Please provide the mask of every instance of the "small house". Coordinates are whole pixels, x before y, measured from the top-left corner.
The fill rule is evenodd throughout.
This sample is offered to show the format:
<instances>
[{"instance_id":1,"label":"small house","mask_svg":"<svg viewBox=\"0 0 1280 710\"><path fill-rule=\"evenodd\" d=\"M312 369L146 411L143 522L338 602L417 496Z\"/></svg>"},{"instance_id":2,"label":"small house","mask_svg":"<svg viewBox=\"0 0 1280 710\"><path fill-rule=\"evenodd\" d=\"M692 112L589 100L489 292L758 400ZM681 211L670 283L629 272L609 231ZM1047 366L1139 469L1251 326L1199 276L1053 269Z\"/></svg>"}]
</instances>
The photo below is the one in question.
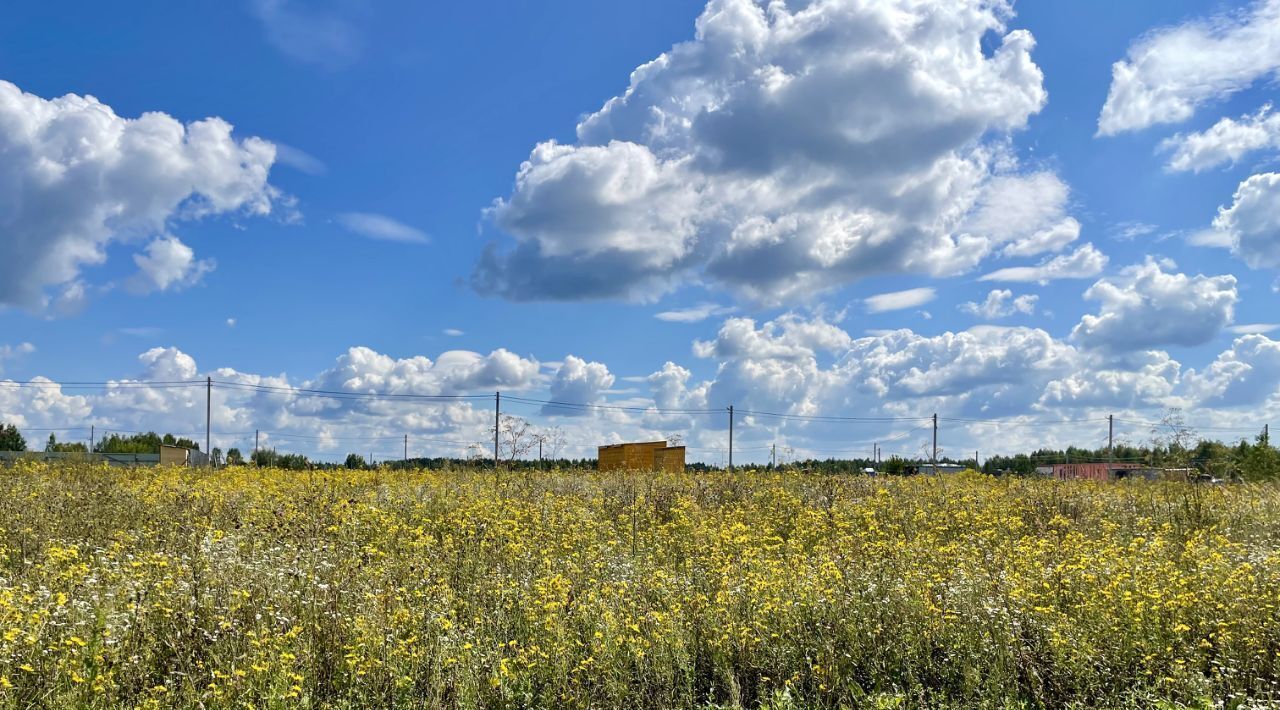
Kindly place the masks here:
<instances>
[{"instance_id":1,"label":"small house","mask_svg":"<svg viewBox=\"0 0 1280 710\"><path fill-rule=\"evenodd\" d=\"M670 446L664 441L652 442L626 443L598 446L598 467L599 471L626 470L685 471L685 446Z\"/></svg>"}]
</instances>

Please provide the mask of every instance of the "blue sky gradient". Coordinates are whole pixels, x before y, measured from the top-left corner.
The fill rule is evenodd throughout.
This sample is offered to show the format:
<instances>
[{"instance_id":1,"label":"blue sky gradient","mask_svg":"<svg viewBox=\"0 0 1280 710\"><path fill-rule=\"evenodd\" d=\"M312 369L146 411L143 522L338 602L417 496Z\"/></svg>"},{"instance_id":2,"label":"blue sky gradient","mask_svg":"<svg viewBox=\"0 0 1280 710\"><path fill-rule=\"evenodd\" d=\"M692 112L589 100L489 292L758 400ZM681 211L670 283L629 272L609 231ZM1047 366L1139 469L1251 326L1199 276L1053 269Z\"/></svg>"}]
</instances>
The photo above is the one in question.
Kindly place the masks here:
<instances>
[{"instance_id":1,"label":"blue sky gradient","mask_svg":"<svg viewBox=\"0 0 1280 710\"><path fill-rule=\"evenodd\" d=\"M261 139L277 146L267 179L273 200L268 215L237 206L190 219L181 207L166 213L162 228L103 237L101 261L39 285L51 299L73 280L85 287L83 302L69 309L12 300L0 308L0 379L99 380L149 377L138 355L160 347L192 359L198 378L220 367L302 385L329 379L337 386L372 389L366 380L329 377L355 345L396 360L460 350L487 356L500 348L539 366L512 387L533 396L665 406L650 377L670 361L689 371L687 390L666 403L816 414L952 415L1046 421L1123 412L1148 421L1174 405L1228 438L1256 430L1280 409L1280 347L1268 337L1277 315L1276 221L1253 235L1264 257L1203 241L1244 180L1275 172L1280 141L1199 171L1172 172L1163 141L1256 113L1276 98L1280 49L1240 46L1234 51L1259 55L1253 70L1222 69L1234 87L1203 98L1190 116L1099 135L1099 117L1113 90L1113 65L1160 37L1200 27L1210 36L1269 23L1280 3L1087 2L970 3L1003 18L1004 29L981 33L982 51L991 60L1007 31L1029 31L1046 101L1007 129L988 126L956 151L987 144L1004 155L985 177L1049 175L1066 189L1056 220L1078 220L1079 236L1051 248L1000 257L998 247L963 269L868 267L855 276L796 274L787 284L814 283L793 293L740 273L721 279L711 258L686 253L666 289L644 282L623 296L576 291L577 277L618 285L629 277L595 266L558 282L556 297L513 295L481 284L486 248L505 255L523 240L548 245L591 215L568 218L548 201L537 232L513 233L497 204L522 196L516 174L538 144L552 140L581 156L577 124L625 91L636 68L693 39L700 14L751 2L539 3L421 4L247 0L242 2L140 3L126 10L100 3L48 2L6 6L0 26L0 78L31 97L92 96L126 120L159 111L185 124L217 116L234 126L234 140ZM245 403L223 428L270 420L261 427L321 436L377 436L399 431L471 440L484 438L480 417L447 417L427 423L357 414L321 421ZM164 426L167 403L140 409L93 401L55 414L17 396L0 400L0 418L40 426ZM630 417L555 418L530 410L541 426L566 426L577 445L676 431L711 449L724 439L719 425ZM989 327L1024 327L1051 340L1037 362L1071 359L1053 372L1013 372L1009 356L972 356L944 336ZM956 450L1098 444L1095 430L1022 426L954 429ZM981 281L996 269L1035 265L1087 245L1106 255L1106 265L1082 278L1024 282ZM744 440L756 447L782 439L807 452L833 448L865 435L807 423L780 426L748 422ZM16 278L24 266L2 245L52 237L14 224L41 208L33 191L0 198L0 278ZM139 255L163 232L195 254L177 282L138 288ZM903 388L883 386L886 375L844 366L910 351L906 340L859 347L852 342L898 328L938 342L894 375ZM1124 290L1143 268L1154 279L1183 274L1189 281L1133 312L1086 291L1103 279ZM1162 357L1178 364L1160 385L1120 382L1102 399L1061 399L1064 384L1155 372ZM999 315L972 308L997 288L1036 298L1030 307ZM734 318L749 318L757 335L776 322L772 350L728 342ZM912 289L933 289L926 303L872 313L867 298ZM748 127L734 159L749 160L774 126ZM1151 87L1167 77L1158 61L1196 61L1192 42L1152 61ZM1252 340L1207 382L1210 367L1242 337L1241 326L1255 326ZM786 322L838 329L844 337L782 335ZM1103 316L1115 309L1117 327L1076 335L1085 316ZM654 317L703 305L712 316L689 322ZM569 355L608 369L606 373L563 369ZM698 223L697 244L713 244L720 226ZM785 180L785 162L776 162L758 179ZM491 392L504 381L479 378L469 392ZM812 377L778 374L801 361ZM897 436L902 428L882 427L864 437ZM1025 199L1044 205L1054 199L1032 189ZM698 179L722 180L725 174L699 168ZM582 243L603 243L589 224ZM1262 395L1231 398L1240 386ZM1201 66L1228 61L1208 52ZM325 454L346 454L339 441Z\"/></svg>"}]
</instances>

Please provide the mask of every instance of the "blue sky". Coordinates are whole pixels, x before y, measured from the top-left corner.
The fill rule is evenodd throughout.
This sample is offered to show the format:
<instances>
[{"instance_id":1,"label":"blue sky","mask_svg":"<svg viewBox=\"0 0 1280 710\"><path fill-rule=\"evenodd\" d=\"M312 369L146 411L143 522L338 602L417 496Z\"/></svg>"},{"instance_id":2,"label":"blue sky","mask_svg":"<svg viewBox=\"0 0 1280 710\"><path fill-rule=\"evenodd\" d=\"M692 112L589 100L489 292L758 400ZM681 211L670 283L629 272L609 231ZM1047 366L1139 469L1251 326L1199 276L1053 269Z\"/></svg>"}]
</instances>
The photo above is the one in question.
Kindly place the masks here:
<instances>
[{"instance_id":1,"label":"blue sky","mask_svg":"<svg viewBox=\"0 0 1280 710\"><path fill-rule=\"evenodd\" d=\"M15 381L152 379L160 370L249 381L428 394L507 391L600 404L786 412L797 419L746 421L745 440L815 452L902 433L903 422L851 432L798 418L820 414L988 418L1021 422L952 428L954 449L1097 443L1092 423L1078 431L1031 423L1122 414L1145 422L1172 406L1227 438L1255 430L1280 408L1280 347L1274 340L1280 209L1280 121L1268 121L1280 64L1280 3L914 3L792 2L778 15L749 2L421 4L250 0L109 8L99 3L45 2L6 7L0 27L0 79L12 85L0 116L0 191L0 259L0 376ZM461 441L484 438L479 410L418 421L399 411L313 416L291 404L227 401L223 431L264 428L327 440L316 452L337 454L343 439L403 432ZM88 394L81 400L40 403L18 393L0 400L0 417L36 430L84 425L148 428L197 416L186 394L145 404ZM723 445L722 425L656 416L552 417L530 408L538 426L564 426L575 445L676 432L709 450ZM167 115L154 145L118 143L157 114ZM85 96L113 112L110 120L86 121ZM224 136L199 132L213 116L234 127ZM1045 265L1051 271L1011 281L1007 270ZM660 378L668 361L687 375Z\"/></svg>"}]
</instances>

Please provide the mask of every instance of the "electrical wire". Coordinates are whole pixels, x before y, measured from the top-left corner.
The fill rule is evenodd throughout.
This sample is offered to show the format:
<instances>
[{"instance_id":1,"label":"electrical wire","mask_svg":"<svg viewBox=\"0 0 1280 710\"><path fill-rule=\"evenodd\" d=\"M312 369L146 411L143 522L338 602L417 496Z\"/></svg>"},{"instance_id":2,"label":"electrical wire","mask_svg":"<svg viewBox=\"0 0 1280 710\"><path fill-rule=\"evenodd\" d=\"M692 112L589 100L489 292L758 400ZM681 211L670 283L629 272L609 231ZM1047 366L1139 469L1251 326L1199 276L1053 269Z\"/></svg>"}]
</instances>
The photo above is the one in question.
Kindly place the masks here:
<instances>
[{"instance_id":1,"label":"electrical wire","mask_svg":"<svg viewBox=\"0 0 1280 710\"><path fill-rule=\"evenodd\" d=\"M346 399L358 398L363 399L414 400L443 401L488 399L489 395L465 395L461 394L433 395L410 393L389 393L338 391L296 387L220 381L214 380L213 384L223 387L250 391L292 394L298 396L311 396Z\"/></svg>"},{"instance_id":2,"label":"electrical wire","mask_svg":"<svg viewBox=\"0 0 1280 710\"><path fill-rule=\"evenodd\" d=\"M550 400L543 400L509 395L502 398L502 402L513 402L523 404L549 406L547 407L588 410L614 410L640 412L676 413L689 414L702 414L725 413L727 410L709 409L696 409L662 408L651 406L594 404L586 403L574 403Z\"/></svg>"}]
</instances>

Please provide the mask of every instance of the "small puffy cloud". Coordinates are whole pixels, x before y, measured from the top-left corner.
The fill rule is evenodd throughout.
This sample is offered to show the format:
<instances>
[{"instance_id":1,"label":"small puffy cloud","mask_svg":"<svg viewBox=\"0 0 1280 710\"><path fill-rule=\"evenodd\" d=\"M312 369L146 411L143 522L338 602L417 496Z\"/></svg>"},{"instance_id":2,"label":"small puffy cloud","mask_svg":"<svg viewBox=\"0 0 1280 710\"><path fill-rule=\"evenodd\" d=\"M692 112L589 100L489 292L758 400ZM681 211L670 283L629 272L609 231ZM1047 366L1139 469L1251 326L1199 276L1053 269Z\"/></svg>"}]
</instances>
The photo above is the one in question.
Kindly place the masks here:
<instances>
[{"instance_id":1,"label":"small puffy cloud","mask_svg":"<svg viewBox=\"0 0 1280 710\"><path fill-rule=\"evenodd\" d=\"M1226 117L1205 131L1185 135L1178 134L1161 142L1161 149L1172 153L1166 166L1169 171L1193 171L1197 173L1227 163L1234 163L1248 153L1259 150L1280 147L1280 114L1272 113L1272 106L1268 104L1254 114L1245 116L1238 121Z\"/></svg>"},{"instance_id":2,"label":"small puffy cloud","mask_svg":"<svg viewBox=\"0 0 1280 710\"><path fill-rule=\"evenodd\" d=\"M604 363L586 361L573 355L568 355L560 366L550 384L549 392L551 401L570 404L591 404L599 401L603 391L613 386L615 378ZM542 414L568 416L580 416L588 413L582 410L544 405Z\"/></svg>"},{"instance_id":3,"label":"small puffy cloud","mask_svg":"<svg viewBox=\"0 0 1280 710\"><path fill-rule=\"evenodd\" d=\"M1008 317L1018 313L1028 315L1034 314L1038 296L1031 294L1026 294L1014 297L1013 292L1007 289L996 289L989 292L986 298L982 303L972 302L963 303L958 306L959 310L965 313L991 320Z\"/></svg>"},{"instance_id":4,"label":"small puffy cloud","mask_svg":"<svg viewBox=\"0 0 1280 710\"><path fill-rule=\"evenodd\" d=\"M29 342L24 342L17 345L0 345L0 359L4 359L32 353L36 350L35 346Z\"/></svg>"},{"instance_id":5,"label":"small puffy cloud","mask_svg":"<svg viewBox=\"0 0 1280 710\"><path fill-rule=\"evenodd\" d=\"M669 322L688 323L700 322L709 318L724 315L731 313L736 309L731 306L725 306L713 303L702 303L690 307L659 312L653 316L658 319Z\"/></svg>"},{"instance_id":6,"label":"small puffy cloud","mask_svg":"<svg viewBox=\"0 0 1280 710\"><path fill-rule=\"evenodd\" d=\"M1047 259L1034 266L1006 267L981 276L979 281L1025 282L1046 283L1052 280L1090 278L1099 275L1108 262L1108 257L1089 243L1087 243L1068 254L1064 254Z\"/></svg>"},{"instance_id":7,"label":"small puffy cloud","mask_svg":"<svg viewBox=\"0 0 1280 710\"><path fill-rule=\"evenodd\" d=\"M155 238L147 245L145 253L133 255L139 271L125 283L132 292L140 294L184 288L199 283L203 276L216 267L214 260L197 260L192 249L173 236Z\"/></svg>"},{"instance_id":8,"label":"small puffy cloud","mask_svg":"<svg viewBox=\"0 0 1280 710\"><path fill-rule=\"evenodd\" d=\"M139 288L153 290L181 283L208 268L208 263L195 260L176 239L165 234L176 221L225 214L269 214L281 195L266 180L275 159L275 146L258 138L234 139L231 125L217 117L184 124L163 113L150 112L133 119L122 118L92 96L69 95L49 100L23 92L10 82L0 82L0 173L0 303L55 314L75 312L88 291L80 273L86 267L105 263L109 245L157 237L139 257ZM50 288L61 293L50 297Z\"/></svg>"},{"instance_id":9,"label":"small puffy cloud","mask_svg":"<svg viewBox=\"0 0 1280 710\"><path fill-rule=\"evenodd\" d=\"M1024 254L1061 249L1079 230L1061 211L1065 191L1052 175L1018 177L1006 143L1047 101L1040 70L1030 58L1035 39L1025 30L1009 29L1011 5L980 0L788 3L747 0L710 0L696 23L696 35L633 71L629 88L578 123L576 143L542 142L519 169L511 195L497 201L487 214L514 241L487 247L472 276L479 291L517 300L622 298L650 302L692 278L766 304L796 299L886 272L946 275L964 272L1001 248ZM1037 204L1037 186L1056 189Z\"/></svg>"},{"instance_id":10,"label":"small puffy cloud","mask_svg":"<svg viewBox=\"0 0 1280 710\"><path fill-rule=\"evenodd\" d=\"M814 358L818 352L837 352L847 347L852 340L845 331L819 317L806 320L794 314L786 314L757 328L755 320L748 318L729 318L723 324L713 341L694 341L694 355L705 358L738 358L794 360Z\"/></svg>"},{"instance_id":11,"label":"small puffy cloud","mask_svg":"<svg viewBox=\"0 0 1280 710\"><path fill-rule=\"evenodd\" d=\"M1200 105L1241 91L1257 81L1275 75L1280 66L1280 44L1274 40L1280 33L1280 0L1257 0L1246 10L1232 14L1195 20L1149 33L1130 46L1127 58L1113 64L1110 90L1098 122L1098 135L1111 135L1144 128L1153 124L1179 122L1190 118Z\"/></svg>"},{"instance_id":12,"label":"small puffy cloud","mask_svg":"<svg viewBox=\"0 0 1280 710\"><path fill-rule=\"evenodd\" d=\"M459 337L464 335L464 331L454 328L446 328L441 332L445 335L451 337Z\"/></svg>"},{"instance_id":13,"label":"small puffy cloud","mask_svg":"<svg viewBox=\"0 0 1280 710\"><path fill-rule=\"evenodd\" d=\"M879 294L867 297L864 301L865 308L870 313L878 313L913 308L932 301L936 298L936 289L929 287L923 287Z\"/></svg>"},{"instance_id":14,"label":"small puffy cloud","mask_svg":"<svg viewBox=\"0 0 1280 710\"><path fill-rule=\"evenodd\" d=\"M1124 268L1119 277L1101 279L1085 291L1084 298L1100 302L1099 313L1084 315L1071 336L1085 346L1105 348L1115 351L1137 350L1168 345L1193 346L1208 342L1232 322L1238 297L1235 277L1230 275L1208 276L1166 272L1158 261L1148 258L1145 263Z\"/></svg>"},{"instance_id":15,"label":"small puffy cloud","mask_svg":"<svg viewBox=\"0 0 1280 710\"><path fill-rule=\"evenodd\" d=\"M422 231L386 216L372 213L349 212L337 215L338 222L352 232L372 239L406 243L424 244L429 242L428 236Z\"/></svg>"},{"instance_id":16,"label":"small puffy cloud","mask_svg":"<svg viewBox=\"0 0 1280 710\"><path fill-rule=\"evenodd\" d=\"M1232 252L1252 268L1280 268L1280 173L1264 173L1249 177L1238 185L1232 206L1220 208L1210 233L1221 236L1220 240L1210 243L1229 246Z\"/></svg>"},{"instance_id":17,"label":"small puffy cloud","mask_svg":"<svg viewBox=\"0 0 1280 710\"><path fill-rule=\"evenodd\" d=\"M227 318L225 323L228 328L234 328L237 324L237 318Z\"/></svg>"}]
</instances>

